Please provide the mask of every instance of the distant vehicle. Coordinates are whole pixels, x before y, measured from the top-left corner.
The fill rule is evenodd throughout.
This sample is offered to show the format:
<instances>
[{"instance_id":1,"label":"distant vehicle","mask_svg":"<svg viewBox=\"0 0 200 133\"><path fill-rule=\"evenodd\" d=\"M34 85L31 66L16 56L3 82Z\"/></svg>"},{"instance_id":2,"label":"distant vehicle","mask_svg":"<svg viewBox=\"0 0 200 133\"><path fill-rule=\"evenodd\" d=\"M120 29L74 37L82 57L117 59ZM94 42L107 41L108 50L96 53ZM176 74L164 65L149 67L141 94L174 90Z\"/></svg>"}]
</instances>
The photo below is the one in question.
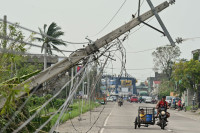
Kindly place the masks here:
<instances>
[{"instance_id":1,"label":"distant vehicle","mask_svg":"<svg viewBox=\"0 0 200 133\"><path fill-rule=\"evenodd\" d=\"M166 96L166 100L169 106L171 106L172 100L172 99L176 97L172 96Z\"/></svg>"},{"instance_id":2,"label":"distant vehicle","mask_svg":"<svg viewBox=\"0 0 200 133\"><path fill-rule=\"evenodd\" d=\"M134 102L138 103L138 97L134 96L132 96L130 100L130 102Z\"/></svg>"},{"instance_id":3,"label":"distant vehicle","mask_svg":"<svg viewBox=\"0 0 200 133\"><path fill-rule=\"evenodd\" d=\"M180 98L178 97L173 97L172 100L171 104L171 108L177 109L175 108L177 108L177 104Z\"/></svg>"},{"instance_id":4,"label":"distant vehicle","mask_svg":"<svg viewBox=\"0 0 200 133\"><path fill-rule=\"evenodd\" d=\"M130 101L131 97L129 96L127 100L129 102L131 102L131 99Z\"/></svg>"},{"instance_id":5,"label":"distant vehicle","mask_svg":"<svg viewBox=\"0 0 200 133\"><path fill-rule=\"evenodd\" d=\"M112 97L107 97L107 102L113 102L114 101Z\"/></svg>"},{"instance_id":6,"label":"distant vehicle","mask_svg":"<svg viewBox=\"0 0 200 133\"><path fill-rule=\"evenodd\" d=\"M127 100L129 98L127 97L123 97L123 100Z\"/></svg>"},{"instance_id":7,"label":"distant vehicle","mask_svg":"<svg viewBox=\"0 0 200 133\"><path fill-rule=\"evenodd\" d=\"M111 96L113 99L113 101L117 101L117 97L115 96Z\"/></svg>"},{"instance_id":8,"label":"distant vehicle","mask_svg":"<svg viewBox=\"0 0 200 133\"><path fill-rule=\"evenodd\" d=\"M146 103L152 103L152 97L146 97L145 102Z\"/></svg>"},{"instance_id":9,"label":"distant vehicle","mask_svg":"<svg viewBox=\"0 0 200 133\"><path fill-rule=\"evenodd\" d=\"M153 105L154 103L155 105L158 101L154 98L152 100Z\"/></svg>"},{"instance_id":10,"label":"distant vehicle","mask_svg":"<svg viewBox=\"0 0 200 133\"><path fill-rule=\"evenodd\" d=\"M150 96L142 96L142 101L145 102L146 98Z\"/></svg>"}]
</instances>

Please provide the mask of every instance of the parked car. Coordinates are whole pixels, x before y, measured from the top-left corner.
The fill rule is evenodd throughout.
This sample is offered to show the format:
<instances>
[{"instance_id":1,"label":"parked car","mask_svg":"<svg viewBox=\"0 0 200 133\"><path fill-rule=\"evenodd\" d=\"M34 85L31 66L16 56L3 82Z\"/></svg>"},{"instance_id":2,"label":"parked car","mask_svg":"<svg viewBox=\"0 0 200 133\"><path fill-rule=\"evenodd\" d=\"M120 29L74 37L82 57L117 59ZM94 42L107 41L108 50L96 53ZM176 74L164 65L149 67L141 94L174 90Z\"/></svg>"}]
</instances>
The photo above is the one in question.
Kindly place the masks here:
<instances>
[{"instance_id":1,"label":"parked car","mask_svg":"<svg viewBox=\"0 0 200 133\"><path fill-rule=\"evenodd\" d=\"M146 97L145 102L146 103L152 103L152 97Z\"/></svg>"},{"instance_id":2,"label":"parked car","mask_svg":"<svg viewBox=\"0 0 200 133\"><path fill-rule=\"evenodd\" d=\"M114 102L113 97L109 96L111 97L107 97L107 102L113 102L113 100Z\"/></svg>"},{"instance_id":3,"label":"parked car","mask_svg":"<svg viewBox=\"0 0 200 133\"><path fill-rule=\"evenodd\" d=\"M132 96L130 100L130 102L138 102L138 97L134 96Z\"/></svg>"}]
</instances>

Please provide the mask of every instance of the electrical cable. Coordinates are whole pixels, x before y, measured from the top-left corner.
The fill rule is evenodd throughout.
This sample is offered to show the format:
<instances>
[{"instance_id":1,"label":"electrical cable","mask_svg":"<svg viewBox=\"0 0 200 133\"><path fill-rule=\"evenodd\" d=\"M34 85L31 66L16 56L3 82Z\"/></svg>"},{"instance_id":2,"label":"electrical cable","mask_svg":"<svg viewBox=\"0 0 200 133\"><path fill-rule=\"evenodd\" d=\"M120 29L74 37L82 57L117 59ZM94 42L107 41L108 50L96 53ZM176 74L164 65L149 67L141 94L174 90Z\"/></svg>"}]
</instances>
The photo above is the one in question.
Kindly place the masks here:
<instances>
[{"instance_id":1,"label":"electrical cable","mask_svg":"<svg viewBox=\"0 0 200 133\"><path fill-rule=\"evenodd\" d=\"M36 89L37 91L40 85L39 84L36 88L35 86L35 90L34 88L33 90L29 95L27 99L25 101L17 110L17 112L16 110L14 114L9 121L0 131L0 133L3 133L6 128L7 130L7 128L11 123L11 122L15 120L15 118L18 114L19 113L20 113L23 107L24 107L31 97L36 91ZM56 81L57 83L57 81L59 77L58 77L53 81L51 81L51 84L54 84ZM49 85L49 84L48 82L45 86Z\"/></svg>"},{"instance_id":2,"label":"electrical cable","mask_svg":"<svg viewBox=\"0 0 200 133\"><path fill-rule=\"evenodd\" d=\"M76 81L78 81L78 83L76 87L74 87L74 88L65 102L63 109L62 109L60 114L56 122L52 128L51 127L50 133L53 133L55 128L57 127L62 116L64 112L64 111L69 103L70 99L73 97L77 90L80 85L84 79L86 75L86 72L84 68L84 73L81 79Z\"/></svg>"},{"instance_id":3,"label":"electrical cable","mask_svg":"<svg viewBox=\"0 0 200 133\"><path fill-rule=\"evenodd\" d=\"M42 125L34 132L37 133L49 123L51 119L53 119L56 114L61 111L61 108L62 110L65 104L64 102L63 104L51 117ZM75 76L77 79L78 79L79 78ZM75 80L77 81L79 80ZM71 78L71 80L72 80L72 79ZM73 86L72 87L73 89ZM71 89L70 88L70 90L71 90ZM70 93L69 94L70 96Z\"/></svg>"},{"instance_id":4,"label":"electrical cable","mask_svg":"<svg viewBox=\"0 0 200 133\"><path fill-rule=\"evenodd\" d=\"M34 47L41 48L43 47L29 42L26 42L22 40L18 40L11 38L7 36L4 36L0 35L0 38L3 39L4 39L17 42L26 44ZM74 52L76 51L71 51L61 50L59 51L66 52ZM50 48L49 49L56 51L57 51L57 50Z\"/></svg>"},{"instance_id":5,"label":"electrical cable","mask_svg":"<svg viewBox=\"0 0 200 133\"><path fill-rule=\"evenodd\" d=\"M124 1L120 7L111 19L99 32L92 36L93 37L98 35L99 34L109 25L119 12L126 2L128 0L124 0Z\"/></svg>"},{"instance_id":6,"label":"electrical cable","mask_svg":"<svg viewBox=\"0 0 200 133\"><path fill-rule=\"evenodd\" d=\"M125 69L128 70L141 70L154 69L152 68L140 68L136 69ZM120 68L110 68L106 67L106 69L122 69Z\"/></svg>"},{"instance_id":7,"label":"electrical cable","mask_svg":"<svg viewBox=\"0 0 200 133\"><path fill-rule=\"evenodd\" d=\"M139 51L134 51L136 52L132 51L134 52L128 52L126 53L131 54L142 53L148 51L154 50L158 47L155 48L147 49ZM164 46L164 45L163 44L163 46Z\"/></svg>"},{"instance_id":8,"label":"electrical cable","mask_svg":"<svg viewBox=\"0 0 200 133\"><path fill-rule=\"evenodd\" d=\"M20 28L28 31L36 34L44 36L51 39L59 41L64 42L71 44L88 44L88 42L77 42L63 41L63 40L52 37L45 34L42 34L33 30L30 29L23 26L18 25L20 24L10 22L8 21L5 22L11 25L14 25ZM4 20L0 18L0 21L4 22Z\"/></svg>"},{"instance_id":9,"label":"electrical cable","mask_svg":"<svg viewBox=\"0 0 200 133\"><path fill-rule=\"evenodd\" d=\"M97 84L100 80L100 76L101 77L106 64L107 64L108 58L108 56L104 64L101 69L99 74L97 75L95 79L96 79L95 83L93 83L93 86L91 86L92 89L90 93L90 99L91 97L93 92ZM86 132L87 133L91 130L98 120L99 118L105 107L105 104L103 108L103 109L102 109L97 118L92 125ZM70 121L75 131L76 130L78 132L79 132L76 128L70 118ZM90 110L90 114L91 116L91 112Z\"/></svg>"},{"instance_id":10,"label":"electrical cable","mask_svg":"<svg viewBox=\"0 0 200 133\"><path fill-rule=\"evenodd\" d=\"M42 105L41 108L40 108L27 120L19 127L15 130L14 131L13 133L17 133L19 131L29 123L42 109L51 101L60 94L63 89L65 89L66 86L70 83L72 79L66 83L56 94ZM83 70L82 68L73 78L73 79L80 74Z\"/></svg>"},{"instance_id":11,"label":"electrical cable","mask_svg":"<svg viewBox=\"0 0 200 133\"><path fill-rule=\"evenodd\" d=\"M144 2L144 0L143 0L141 4L140 3L140 8L141 8ZM138 9L134 15L136 16L137 12L138 13Z\"/></svg>"},{"instance_id":12,"label":"electrical cable","mask_svg":"<svg viewBox=\"0 0 200 133\"><path fill-rule=\"evenodd\" d=\"M33 92L32 92L22 105L19 107L17 111L16 110L14 114L11 118L0 131L0 133L3 133L7 128L15 119L15 117L18 115L19 111L20 113L22 109L29 100L30 98L36 91L39 87L41 85L39 85L35 88L34 88Z\"/></svg>"},{"instance_id":13,"label":"electrical cable","mask_svg":"<svg viewBox=\"0 0 200 133\"><path fill-rule=\"evenodd\" d=\"M104 110L105 108L105 104L103 108L104 109L102 109L97 118L93 124L86 132L87 133L92 129L100 117L100 116Z\"/></svg>"}]
</instances>

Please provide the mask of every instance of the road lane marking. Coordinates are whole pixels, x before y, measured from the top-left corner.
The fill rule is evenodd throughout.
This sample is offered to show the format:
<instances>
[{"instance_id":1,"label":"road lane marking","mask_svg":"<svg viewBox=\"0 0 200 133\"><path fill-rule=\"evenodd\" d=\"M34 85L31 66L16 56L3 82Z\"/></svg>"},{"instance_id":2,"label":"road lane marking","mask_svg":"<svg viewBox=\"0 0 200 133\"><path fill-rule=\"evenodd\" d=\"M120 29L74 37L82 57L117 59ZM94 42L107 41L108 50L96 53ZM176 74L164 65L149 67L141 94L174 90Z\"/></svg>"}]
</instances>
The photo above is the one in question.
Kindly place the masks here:
<instances>
[{"instance_id":1,"label":"road lane marking","mask_svg":"<svg viewBox=\"0 0 200 133\"><path fill-rule=\"evenodd\" d=\"M169 130L167 131L172 132L174 131L169 129Z\"/></svg>"},{"instance_id":2,"label":"road lane marking","mask_svg":"<svg viewBox=\"0 0 200 133\"><path fill-rule=\"evenodd\" d=\"M108 120L112 113L112 110L109 115L107 117L104 123L104 126L106 126Z\"/></svg>"},{"instance_id":3,"label":"road lane marking","mask_svg":"<svg viewBox=\"0 0 200 133\"><path fill-rule=\"evenodd\" d=\"M103 126L105 127L108 121L108 120L112 113L112 110L109 115L107 117L105 121ZM100 133L103 133L104 129L103 127L100 131Z\"/></svg>"},{"instance_id":4,"label":"road lane marking","mask_svg":"<svg viewBox=\"0 0 200 133\"><path fill-rule=\"evenodd\" d=\"M113 109L115 108L113 108L110 113L107 117L104 123L103 127L105 127L107 123L109 118L111 115L113 111ZM103 133L104 129L105 128L101 128L100 133ZM115 103L114 107L117 105Z\"/></svg>"}]
</instances>

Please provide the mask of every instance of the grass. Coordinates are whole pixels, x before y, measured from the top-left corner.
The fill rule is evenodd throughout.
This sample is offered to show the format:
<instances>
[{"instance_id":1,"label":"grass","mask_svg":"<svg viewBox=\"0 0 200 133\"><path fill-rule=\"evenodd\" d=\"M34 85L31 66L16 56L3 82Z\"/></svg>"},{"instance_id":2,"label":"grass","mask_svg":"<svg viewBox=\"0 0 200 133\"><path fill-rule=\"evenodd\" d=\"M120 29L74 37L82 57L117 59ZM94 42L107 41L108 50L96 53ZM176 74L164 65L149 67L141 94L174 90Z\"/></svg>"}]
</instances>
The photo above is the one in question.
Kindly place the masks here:
<instances>
[{"instance_id":1,"label":"grass","mask_svg":"<svg viewBox=\"0 0 200 133\"><path fill-rule=\"evenodd\" d=\"M193 106L186 106L186 110L188 111L192 110ZM195 105L194 108L197 108L199 106Z\"/></svg>"},{"instance_id":2,"label":"grass","mask_svg":"<svg viewBox=\"0 0 200 133\"><path fill-rule=\"evenodd\" d=\"M186 110L188 111L192 109L192 106L186 106Z\"/></svg>"},{"instance_id":3,"label":"grass","mask_svg":"<svg viewBox=\"0 0 200 133\"><path fill-rule=\"evenodd\" d=\"M81 106L82 108L82 113L84 113L94 108L99 106L101 104L91 101L90 106L88 102L83 101L83 108L82 105L82 100L76 100L76 99L72 102L75 102L69 106L69 110L64 112L63 116L61 118L60 123L63 123L70 119L71 119L80 115L81 111ZM47 105L47 107L43 108L37 116L32 122L36 128L37 128L47 120L51 117L64 102L64 100L60 99L56 99L56 101L54 101L54 106L50 105ZM42 98L38 98L36 97L33 101L35 100L36 102L36 104L31 103L28 107L28 108L30 115L33 115L37 110L38 109L42 106L44 100ZM59 113L55 115L51 121L41 130L45 131L49 131L51 128L56 122L59 117L60 113L59 111ZM34 132L34 129L33 130Z\"/></svg>"},{"instance_id":4,"label":"grass","mask_svg":"<svg viewBox=\"0 0 200 133\"><path fill-rule=\"evenodd\" d=\"M61 123L63 123L68 120L70 119L74 119L72 118L79 116L81 112L80 113L81 107L82 106L78 103L75 103L69 107L73 109L72 110L64 113L61 119ZM91 108L90 106L87 102L85 106L85 102L83 102L82 114L83 113L84 113L90 110L90 108L92 109L99 106L100 104L93 102L91 102ZM54 125L58 118L60 114L56 114L58 115L54 115L56 116L50 121L51 125Z\"/></svg>"}]
</instances>

